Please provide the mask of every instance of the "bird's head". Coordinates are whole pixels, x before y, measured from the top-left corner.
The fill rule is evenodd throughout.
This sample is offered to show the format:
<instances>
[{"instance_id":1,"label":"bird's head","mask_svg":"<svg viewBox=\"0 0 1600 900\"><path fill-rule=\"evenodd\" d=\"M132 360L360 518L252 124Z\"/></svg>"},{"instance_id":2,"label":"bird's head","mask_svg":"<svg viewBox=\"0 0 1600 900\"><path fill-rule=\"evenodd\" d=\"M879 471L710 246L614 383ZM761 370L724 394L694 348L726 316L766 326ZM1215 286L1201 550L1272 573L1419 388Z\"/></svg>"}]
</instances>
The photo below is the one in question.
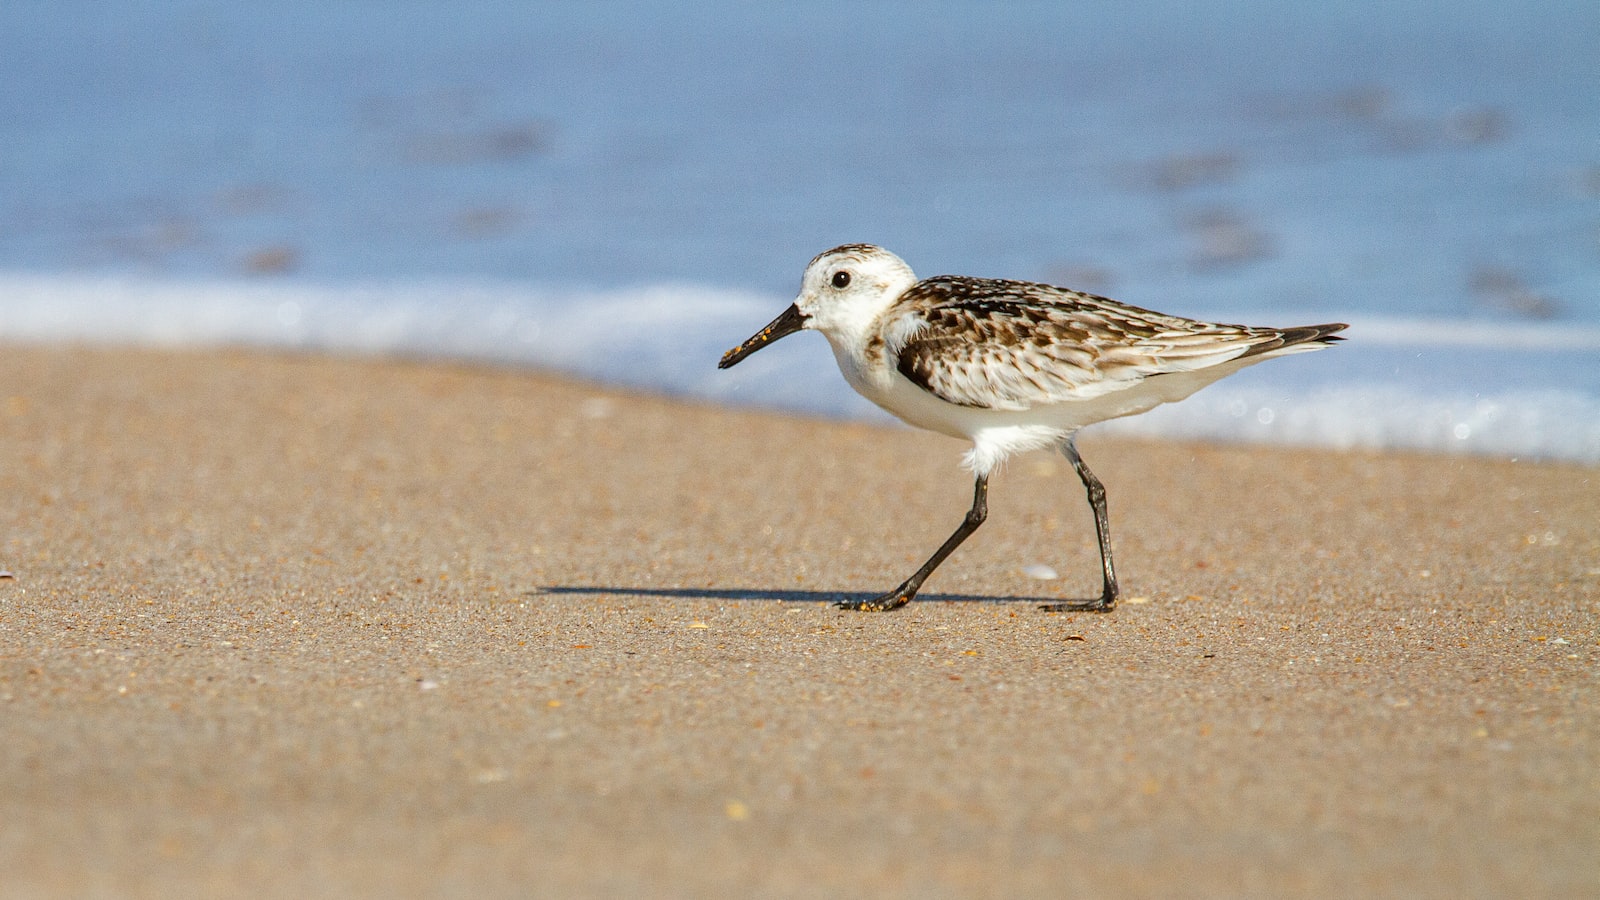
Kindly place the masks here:
<instances>
[{"instance_id":1,"label":"bird's head","mask_svg":"<svg viewBox=\"0 0 1600 900\"><path fill-rule=\"evenodd\" d=\"M849 339L864 334L890 305L917 281L908 265L894 254L877 246L865 244L846 244L817 255L805 269L799 294L793 304L763 329L722 357L718 368L729 368L768 344L802 329L819 330L832 339Z\"/></svg>"}]
</instances>

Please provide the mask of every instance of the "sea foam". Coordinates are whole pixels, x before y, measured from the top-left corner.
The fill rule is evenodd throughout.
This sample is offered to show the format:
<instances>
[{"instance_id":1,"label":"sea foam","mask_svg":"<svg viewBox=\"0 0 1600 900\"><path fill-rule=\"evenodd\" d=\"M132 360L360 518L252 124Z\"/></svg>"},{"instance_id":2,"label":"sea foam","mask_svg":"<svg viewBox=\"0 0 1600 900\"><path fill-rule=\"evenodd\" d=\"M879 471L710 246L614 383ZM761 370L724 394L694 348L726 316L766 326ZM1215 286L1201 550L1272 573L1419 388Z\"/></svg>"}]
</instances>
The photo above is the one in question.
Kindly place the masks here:
<instances>
[{"instance_id":1,"label":"sea foam","mask_svg":"<svg viewBox=\"0 0 1600 900\"><path fill-rule=\"evenodd\" d=\"M789 302L789 298L686 284L660 284L605 290L486 281L430 281L336 285L283 281L199 281L13 273L0 275L0 341L126 344L175 348L233 346L484 362L547 369L623 386L738 405L763 406L834 417L887 419L845 386L823 341L801 335L770 348L734 372L715 370L720 354L758 329ZM1600 463L1600 329L1475 321L1436 321L1328 315L1351 320L1348 341L1326 351L1269 361L1208 388L1185 402L1095 428L1125 434L1347 448L1423 450ZM1196 314L1223 321L1234 317L1216 311Z\"/></svg>"}]
</instances>

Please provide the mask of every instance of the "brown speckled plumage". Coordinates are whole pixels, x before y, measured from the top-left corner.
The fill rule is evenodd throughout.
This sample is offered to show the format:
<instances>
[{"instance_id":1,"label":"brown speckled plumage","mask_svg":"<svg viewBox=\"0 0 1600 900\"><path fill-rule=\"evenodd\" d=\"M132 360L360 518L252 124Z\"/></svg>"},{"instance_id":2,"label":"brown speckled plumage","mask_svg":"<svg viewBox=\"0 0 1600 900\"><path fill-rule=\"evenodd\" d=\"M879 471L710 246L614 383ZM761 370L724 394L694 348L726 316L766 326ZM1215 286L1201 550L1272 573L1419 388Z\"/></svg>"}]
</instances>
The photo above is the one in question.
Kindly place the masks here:
<instances>
[{"instance_id":1,"label":"brown speckled plumage","mask_svg":"<svg viewBox=\"0 0 1600 900\"><path fill-rule=\"evenodd\" d=\"M1096 395L1120 382L1132 382L1165 373L1187 371L1308 341L1330 342L1342 325L1325 325L1285 330L1212 323L1161 314L1086 293L1039 283L942 275L920 281L900 296L885 316L911 336L898 348L890 347L899 373L947 402L969 407L1014 409Z\"/></svg>"}]
</instances>

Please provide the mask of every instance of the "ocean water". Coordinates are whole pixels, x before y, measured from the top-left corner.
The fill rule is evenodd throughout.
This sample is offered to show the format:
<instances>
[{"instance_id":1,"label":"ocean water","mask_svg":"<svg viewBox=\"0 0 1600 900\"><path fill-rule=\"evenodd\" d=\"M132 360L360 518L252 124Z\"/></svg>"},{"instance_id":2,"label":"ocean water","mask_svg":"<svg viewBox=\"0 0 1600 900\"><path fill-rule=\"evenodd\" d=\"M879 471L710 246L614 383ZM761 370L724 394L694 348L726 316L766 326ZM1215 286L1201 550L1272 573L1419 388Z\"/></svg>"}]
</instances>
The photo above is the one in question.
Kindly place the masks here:
<instances>
[{"instance_id":1,"label":"ocean water","mask_svg":"<svg viewBox=\"0 0 1600 900\"><path fill-rule=\"evenodd\" d=\"M1352 323L1345 345L1252 368L1172 407L1097 428L1173 436L1600 461L1600 5L1349 1L1299 9L1270 3L661 5L482 2L18 2L0 8L0 339L199 345L220 343L477 360L551 368L628 386L838 416L879 415L844 386L820 337L798 335L723 373L716 358L782 310L812 254L847 240L882 243L927 276L948 272L1054 281L1175 314L1260 324Z\"/></svg>"}]
</instances>

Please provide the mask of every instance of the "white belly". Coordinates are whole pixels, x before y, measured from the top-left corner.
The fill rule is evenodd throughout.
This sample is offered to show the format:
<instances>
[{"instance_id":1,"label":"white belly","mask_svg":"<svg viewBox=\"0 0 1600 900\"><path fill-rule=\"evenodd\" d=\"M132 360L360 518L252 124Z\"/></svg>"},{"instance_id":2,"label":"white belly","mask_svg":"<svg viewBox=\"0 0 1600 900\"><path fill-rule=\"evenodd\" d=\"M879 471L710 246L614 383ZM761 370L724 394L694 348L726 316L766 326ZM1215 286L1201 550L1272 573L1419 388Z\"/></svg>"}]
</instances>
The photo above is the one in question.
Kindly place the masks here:
<instances>
[{"instance_id":1,"label":"white belly","mask_svg":"<svg viewBox=\"0 0 1600 900\"><path fill-rule=\"evenodd\" d=\"M1021 410L999 410L950 404L910 381L886 362L874 365L830 340L839 367L849 385L865 398L909 424L949 436L971 440L975 446L967 456L967 465L979 472L988 472L1009 454L1056 445L1085 425L1144 412L1162 404L1181 400L1209 384L1270 355L1231 361L1196 371L1167 373L1132 383L1128 387L1086 399L1066 399Z\"/></svg>"}]
</instances>

